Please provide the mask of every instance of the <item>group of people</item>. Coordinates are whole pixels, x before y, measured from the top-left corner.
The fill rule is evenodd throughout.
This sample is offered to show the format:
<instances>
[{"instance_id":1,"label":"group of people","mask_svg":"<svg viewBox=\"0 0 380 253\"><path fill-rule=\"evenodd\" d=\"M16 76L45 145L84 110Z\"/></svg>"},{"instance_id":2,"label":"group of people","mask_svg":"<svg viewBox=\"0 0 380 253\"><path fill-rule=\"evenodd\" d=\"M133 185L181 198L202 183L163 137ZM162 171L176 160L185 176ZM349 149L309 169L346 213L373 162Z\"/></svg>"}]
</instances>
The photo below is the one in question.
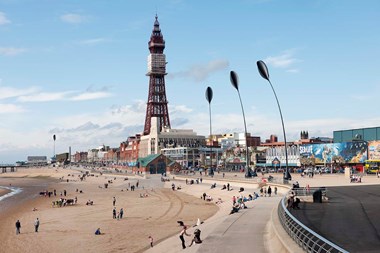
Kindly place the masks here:
<instances>
[{"instance_id":1,"label":"group of people","mask_svg":"<svg viewBox=\"0 0 380 253\"><path fill-rule=\"evenodd\" d=\"M123 218L123 214L124 214L123 208L122 207L118 213L115 206L112 211L113 215L113 219L115 219L119 220Z\"/></svg>"},{"instance_id":2,"label":"group of people","mask_svg":"<svg viewBox=\"0 0 380 253\"><path fill-rule=\"evenodd\" d=\"M271 186L266 187L268 188L264 187L261 187L260 190L260 196L263 197L271 197L272 193L272 189ZM277 195L277 188L275 185L274 190L274 194Z\"/></svg>"},{"instance_id":3,"label":"group of people","mask_svg":"<svg viewBox=\"0 0 380 253\"><path fill-rule=\"evenodd\" d=\"M293 194L292 194L288 197L287 202L287 207L292 209L300 209L299 205L300 203L300 199Z\"/></svg>"},{"instance_id":4,"label":"group of people","mask_svg":"<svg viewBox=\"0 0 380 253\"><path fill-rule=\"evenodd\" d=\"M203 200L207 201L211 201L209 202L213 201L213 198L209 195L204 192L202 195Z\"/></svg>"},{"instance_id":5,"label":"group of people","mask_svg":"<svg viewBox=\"0 0 380 253\"><path fill-rule=\"evenodd\" d=\"M225 183L221 189L222 190L228 189L226 190L228 191L233 190L230 188L230 184L228 182L226 186Z\"/></svg>"},{"instance_id":6,"label":"group of people","mask_svg":"<svg viewBox=\"0 0 380 253\"><path fill-rule=\"evenodd\" d=\"M58 199L60 200L52 201L52 207L60 207L64 206L77 204L78 199L77 198L76 196L74 199L69 199L60 197L62 198Z\"/></svg>"},{"instance_id":7,"label":"group of people","mask_svg":"<svg viewBox=\"0 0 380 253\"><path fill-rule=\"evenodd\" d=\"M190 237L191 235L187 233L187 229L188 227L182 223L181 222L182 229L179 235L180 241L181 239L182 248L185 249L186 249L186 243L184 237L185 235ZM200 238L201 231L199 229L195 229L193 238L188 246L189 247L191 247L194 243L198 244L202 243L202 240Z\"/></svg>"},{"instance_id":8,"label":"group of people","mask_svg":"<svg viewBox=\"0 0 380 253\"><path fill-rule=\"evenodd\" d=\"M351 175L350 178L350 182L353 183L361 183L362 181L362 177L358 175Z\"/></svg>"},{"instance_id":9,"label":"group of people","mask_svg":"<svg viewBox=\"0 0 380 253\"><path fill-rule=\"evenodd\" d=\"M15 224L16 230L16 235L19 235L21 232L21 223L18 219ZM34 222L35 233L36 231L37 233L40 225L40 221L39 218L35 218L37 219Z\"/></svg>"}]
</instances>

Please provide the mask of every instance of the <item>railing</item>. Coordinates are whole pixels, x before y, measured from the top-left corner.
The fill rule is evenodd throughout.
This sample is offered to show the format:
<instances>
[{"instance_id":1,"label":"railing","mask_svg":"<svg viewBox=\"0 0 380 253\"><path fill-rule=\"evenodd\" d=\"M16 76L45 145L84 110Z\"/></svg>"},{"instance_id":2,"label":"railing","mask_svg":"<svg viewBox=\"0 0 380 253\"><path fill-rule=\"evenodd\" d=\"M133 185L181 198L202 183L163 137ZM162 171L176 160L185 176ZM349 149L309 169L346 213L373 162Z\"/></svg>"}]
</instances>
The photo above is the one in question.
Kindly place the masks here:
<instances>
[{"instance_id":1,"label":"railing","mask_svg":"<svg viewBox=\"0 0 380 253\"><path fill-rule=\"evenodd\" d=\"M312 253L347 253L349 252L341 248L313 231L309 228L304 225L289 212L285 204L286 196L280 201L278 209L278 214L280 221L282 225L285 230L289 235L305 252ZM295 194L302 197L302 194L309 195L313 190L313 193L317 189L324 191L320 188L307 189L296 189Z\"/></svg>"}]
</instances>

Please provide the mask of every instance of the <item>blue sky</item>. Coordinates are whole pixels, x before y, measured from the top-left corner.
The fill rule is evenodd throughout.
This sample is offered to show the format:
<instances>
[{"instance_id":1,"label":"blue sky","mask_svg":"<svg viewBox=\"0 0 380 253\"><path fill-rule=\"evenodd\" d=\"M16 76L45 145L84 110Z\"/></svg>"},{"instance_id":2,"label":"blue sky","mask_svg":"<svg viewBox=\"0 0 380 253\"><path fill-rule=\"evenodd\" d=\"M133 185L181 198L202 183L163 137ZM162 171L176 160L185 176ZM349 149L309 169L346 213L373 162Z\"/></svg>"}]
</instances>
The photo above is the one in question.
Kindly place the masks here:
<instances>
[{"instance_id":1,"label":"blue sky","mask_svg":"<svg viewBox=\"0 0 380 253\"><path fill-rule=\"evenodd\" d=\"M193 129L199 134L207 135L209 131L208 105L204 93L208 85L215 91L212 103L213 133L240 131L244 129L238 97L229 80L229 73L232 69L239 74L240 90L246 114L248 131L264 140L274 133L282 139L281 123L275 99L268 83L258 75L256 60L263 60L267 63L273 84L281 104L288 140L299 139L300 130L307 130L311 136L332 136L333 130L378 126L380 121L376 106L377 96L380 92L380 32L380 2L374 1L288 0L187 1L183 0L130 1L114 0L63 1L53 0L0 0L0 163L25 160L27 155L53 155L53 134L57 134L56 153L67 152L70 145L73 152L96 147L103 144L116 147L130 135L143 131L148 88L147 65L148 45L156 11L166 43L167 73L166 86L172 128Z\"/></svg>"}]
</instances>

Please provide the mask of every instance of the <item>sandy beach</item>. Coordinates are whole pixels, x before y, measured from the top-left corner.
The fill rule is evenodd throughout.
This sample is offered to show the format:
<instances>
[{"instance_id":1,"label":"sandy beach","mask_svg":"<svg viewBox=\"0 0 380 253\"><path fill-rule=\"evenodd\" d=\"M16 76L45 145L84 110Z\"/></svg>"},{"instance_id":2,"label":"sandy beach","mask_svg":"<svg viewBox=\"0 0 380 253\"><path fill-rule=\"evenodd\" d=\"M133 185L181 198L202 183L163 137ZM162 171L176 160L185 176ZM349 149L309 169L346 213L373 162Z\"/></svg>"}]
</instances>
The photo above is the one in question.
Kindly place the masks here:
<instances>
[{"instance_id":1,"label":"sandy beach","mask_svg":"<svg viewBox=\"0 0 380 253\"><path fill-rule=\"evenodd\" d=\"M142 252L150 247L148 236L152 236L156 244L181 231L176 221L181 220L188 224L195 224L198 218L205 220L214 215L218 210L218 206L211 202L206 202L197 197L178 191L173 191L162 183L159 176L151 176L148 180L138 176L128 175L101 175L96 173L82 181L78 177L82 174L76 170L49 168L21 169L14 173L0 174L0 185L6 186L10 185L22 188L22 192L1 202L0 221L2 225L0 229L1 245L0 252ZM52 207L52 202L59 199L65 189L68 195L64 198L78 199L77 204L60 207ZM112 218L113 202L113 197L116 198L116 210L124 209L124 217L119 220ZM54 188L58 196L39 196L39 192L46 190L53 192ZM21 221L21 234L16 236L15 229L16 219ZM37 217L40 221L39 233L34 232L34 222ZM135 185L138 181L140 186L133 191L129 190L131 185ZM93 234L97 228L101 229L102 235L97 236ZM85 205L88 200L93 201L94 205ZM112 181L106 190L104 184ZM143 194L148 197L139 197Z\"/></svg>"}]
</instances>

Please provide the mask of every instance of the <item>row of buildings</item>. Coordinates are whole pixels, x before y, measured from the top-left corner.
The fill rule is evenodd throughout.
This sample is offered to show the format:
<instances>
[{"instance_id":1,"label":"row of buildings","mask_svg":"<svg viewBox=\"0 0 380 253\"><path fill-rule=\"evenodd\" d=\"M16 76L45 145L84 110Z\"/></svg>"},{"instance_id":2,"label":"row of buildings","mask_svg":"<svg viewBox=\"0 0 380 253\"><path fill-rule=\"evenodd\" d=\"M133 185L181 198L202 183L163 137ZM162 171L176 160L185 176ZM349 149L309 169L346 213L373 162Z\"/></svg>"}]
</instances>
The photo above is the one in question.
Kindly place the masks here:
<instances>
[{"instance_id":1,"label":"row of buildings","mask_svg":"<svg viewBox=\"0 0 380 253\"><path fill-rule=\"evenodd\" d=\"M158 133L154 139L158 141L145 140L139 135L131 136L117 148L111 148L104 145L85 152L76 152L71 159L77 163L97 163L118 166L133 170L140 170L142 161L147 157L154 155L163 155L167 163L175 162L182 168L197 168L213 167L222 170L242 170L246 164L246 148L248 148L250 167L282 168L286 166L285 151L285 143L278 141L274 134L266 142L261 142L259 137L248 136L248 146L245 141L244 133L234 133L219 135L214 135L208 138L198 135L190 130L178 130L166 129L164 133ZM292 168L315 167L328 167L336 169L346 166L354 167L359 170L364 170L365 165L380 162L380 141L377 136L365 134L359 135L355 131L370 132L375 130L380 133L380 127L339 131L334 131L334 135L337 139L322 137L309 137L307 132L302 131L299 140L287 143L288 166ZM346 136L342 139L342 133ZM349 135L350 131L354 134Z\"/></svg>"}]
</instances>

